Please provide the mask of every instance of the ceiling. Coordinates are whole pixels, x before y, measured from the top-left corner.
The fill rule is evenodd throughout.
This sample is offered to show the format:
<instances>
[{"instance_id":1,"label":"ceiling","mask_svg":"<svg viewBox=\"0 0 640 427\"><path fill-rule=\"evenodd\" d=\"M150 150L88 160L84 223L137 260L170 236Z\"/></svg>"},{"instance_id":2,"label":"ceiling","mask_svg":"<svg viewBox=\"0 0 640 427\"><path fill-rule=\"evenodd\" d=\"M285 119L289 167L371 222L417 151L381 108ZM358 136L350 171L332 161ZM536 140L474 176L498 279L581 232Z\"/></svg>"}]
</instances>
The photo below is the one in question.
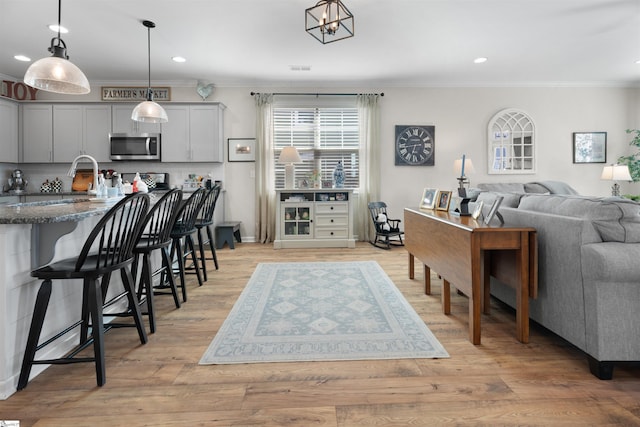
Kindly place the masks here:
<instances>
[{"instance_id":1,"label":"ceiling","mask_svg":"<svg viewBox=\"0 0 640 427\"><path fill-rule=\"evenodd\" d=\"M153 84L191 85L198 81L224 86L358 87L595 85L640 86L640 0L342 0L355 17L355 37L324 45L304 32L304 9L315 5L316 0L62 0L62 24L71 31L63 37L71 60L83 70L93 85L118 82L147 84L147 30L140 21L153 20L157 26L151 32L151 76ZM12 59L18 53L36 60L49 55L47 50L54 35L46 26L57 22L58 4L57 0L0 0L0 73L21 80L29 64ZM170 58L177 55L186 57L187 63L175 63ZM476 57L488 57L484 64L473 64Z\"/></svg>"}]
</instances>

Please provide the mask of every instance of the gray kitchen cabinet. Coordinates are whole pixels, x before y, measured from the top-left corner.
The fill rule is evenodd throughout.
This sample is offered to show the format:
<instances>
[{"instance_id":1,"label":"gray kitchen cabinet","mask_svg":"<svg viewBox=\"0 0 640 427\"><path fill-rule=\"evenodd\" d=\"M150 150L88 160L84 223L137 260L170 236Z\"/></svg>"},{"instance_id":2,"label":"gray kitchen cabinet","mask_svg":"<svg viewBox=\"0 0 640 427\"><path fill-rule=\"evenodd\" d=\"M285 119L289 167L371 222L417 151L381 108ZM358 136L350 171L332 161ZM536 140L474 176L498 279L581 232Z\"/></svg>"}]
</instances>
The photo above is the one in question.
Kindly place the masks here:
<instances>
[{"instance_id":1,"label":"gray kitchen cabinet","mask_svg":"<svg viewBox=\"0 0 640 427\"><path fill-rule=\"evenodd\" d=\"M224 161L223 152L223 113L225 106L216 102L215 104L190 105L163 105L168 115L168 122L162 124L162 162L220 162Z\"/></svg>"},{"instance_id":2,"label":"gray kitchen cabinet","mask_svg":"<svg viewBox=\"0 0 640 427\"><path fill-rule=\"evenodd\" d=\"M27 163L49 163L53 161L53 106L50 104L30 104L21 106L22 112L22 162Z\"/></svg>"},{"instance_id":3,"label":"gray kitchen cabinet","mask_svg":"<svg viewBox=\"0 0 640 427\"><path fill-rule=\"evenodd\" d=\"M15 163L19 162L18 151L18 104L14 102L6 100L0 98L0 146L3 148L0 151L0 162Z\"/></svg>"},{"instance_id":4,"label":"gray kitchen cabinet","mask_svg":"<svg viewBox=\"0 0 640 427\"><path fill-rule=\"evenodd\" d=\"M137 122L132 120L131 117L133 110L137 104L123 104L119 105L112 105L112 133L119 133L138 134L147 133L161 133L161 127L160 123L151 123Z\"/></svg>"},{"instance_id":5,"label":"gray kitchen cabinet","mask_svg":"<svg viewBox=\"0 0 640 427\"><path fill-rule=\"evenodd\" d=\"M34 104L22 106L23 137L22 142L22 162L27 163L68 163L81 154L87 154L95 157L98 162L109 162L108 136L111 128L111 109L109 105L89 104Z\"/></svg>"},{"instance_id":6,"label":"gray kitchen cabinet","mask_svg":"<svg viewBox=\"0 0 640 427\"><path fill-rule=\"evenodd\" d=\"M80 154L92 155L98 162L109 162L109 135L111 128L111 109L109 105L94 105L90 104L84 105L71 104L65 105L53 105L53 161L65 163L70 162Z\"/></svg>"}]
</instances>

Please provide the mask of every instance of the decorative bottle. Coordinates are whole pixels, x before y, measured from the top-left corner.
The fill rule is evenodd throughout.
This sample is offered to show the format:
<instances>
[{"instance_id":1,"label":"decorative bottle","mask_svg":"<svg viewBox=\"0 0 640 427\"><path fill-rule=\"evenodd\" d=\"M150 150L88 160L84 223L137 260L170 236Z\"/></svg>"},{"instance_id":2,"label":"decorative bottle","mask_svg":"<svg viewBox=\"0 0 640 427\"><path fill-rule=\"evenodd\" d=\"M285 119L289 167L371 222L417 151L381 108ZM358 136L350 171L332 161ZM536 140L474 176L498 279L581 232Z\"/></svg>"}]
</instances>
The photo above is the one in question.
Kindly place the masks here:
<instances>
[{"instance_id":1,"label":"decorative bottle","mask_svg":"<svg viewBox=\"0 0 640 427\"><path fill-rule=\"evenodd\" d=\"M334 169L333 174L334 188L343 188L344 186L345 175L342 163L340 160Z\"/></svg>"}]
</instances>

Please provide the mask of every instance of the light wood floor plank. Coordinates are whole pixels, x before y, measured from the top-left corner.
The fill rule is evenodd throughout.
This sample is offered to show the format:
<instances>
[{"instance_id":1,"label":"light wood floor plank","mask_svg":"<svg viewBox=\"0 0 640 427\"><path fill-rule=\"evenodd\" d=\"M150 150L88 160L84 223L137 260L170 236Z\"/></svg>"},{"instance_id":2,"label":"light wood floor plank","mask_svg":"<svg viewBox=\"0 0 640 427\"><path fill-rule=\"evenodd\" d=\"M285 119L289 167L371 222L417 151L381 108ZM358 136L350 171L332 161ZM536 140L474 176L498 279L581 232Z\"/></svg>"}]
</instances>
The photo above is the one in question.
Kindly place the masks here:
<instances>
[{"instance_id":1,"label":"light wood floor plank","mask_svg":"<svg viewBox=\"0 0 640 427\"><path fill-rule=\"evenodd\" d=\"M51 367L30 382L27 388L0 402L0 419L21 419L21 427L105 426L231 426L344 427L367 426L640 426L640 368L636 365L616 367L613 381L601 381L590 375L585 355L561 339L533 323L529 345L520 343L515 338L515 312L497 301L491 301L491 315L482 315L482 346L473 346L468 339L468 299L451 289L452 315L444 316L440 305L441 281L432 271L432 295L425 296L420 268L416 268L416 280L408 280L406 251L402 248L382 250L360 242L355 249L329 249L273 250L271 245L244 243L217 251L221 270L209 270L209 281L199 288L193 276L189 276L188 301L176 310L171 297L157 297L157 331L141 346L134 329L115 329L106 334L107 384L97 388L93 364L79 364ZM199 366L198 361L217 332L259 262L332 261L360 261L377 260L450 354L450 359L422 359L298 363L270 363Z\"/></svg>"}]
</instances>

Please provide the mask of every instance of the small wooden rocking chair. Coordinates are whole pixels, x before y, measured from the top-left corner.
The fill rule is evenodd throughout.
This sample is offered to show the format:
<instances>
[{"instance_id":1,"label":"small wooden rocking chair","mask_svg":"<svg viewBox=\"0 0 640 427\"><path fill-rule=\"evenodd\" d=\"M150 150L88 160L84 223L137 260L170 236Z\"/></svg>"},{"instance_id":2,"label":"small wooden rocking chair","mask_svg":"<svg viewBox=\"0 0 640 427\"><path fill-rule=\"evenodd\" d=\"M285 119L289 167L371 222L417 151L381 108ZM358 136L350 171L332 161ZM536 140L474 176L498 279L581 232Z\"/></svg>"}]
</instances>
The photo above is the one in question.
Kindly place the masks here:
<instances>
[{"instance_id":1,"label":"small wooden rocking chair","mask_svg":"<svg viewBox=\"0 0 640 427\"><path fill-rule=\"evenodd\" d=\"M383 202L369 202L368 206L375 229L375 239L369 242L373 245L383 249L390 249L391 245L398 246L404 246L402 237L404 232L400 230L399 225L401 221L400 219L389 219L387 212L387 205Z\"/></svg>"}]
</instances>

